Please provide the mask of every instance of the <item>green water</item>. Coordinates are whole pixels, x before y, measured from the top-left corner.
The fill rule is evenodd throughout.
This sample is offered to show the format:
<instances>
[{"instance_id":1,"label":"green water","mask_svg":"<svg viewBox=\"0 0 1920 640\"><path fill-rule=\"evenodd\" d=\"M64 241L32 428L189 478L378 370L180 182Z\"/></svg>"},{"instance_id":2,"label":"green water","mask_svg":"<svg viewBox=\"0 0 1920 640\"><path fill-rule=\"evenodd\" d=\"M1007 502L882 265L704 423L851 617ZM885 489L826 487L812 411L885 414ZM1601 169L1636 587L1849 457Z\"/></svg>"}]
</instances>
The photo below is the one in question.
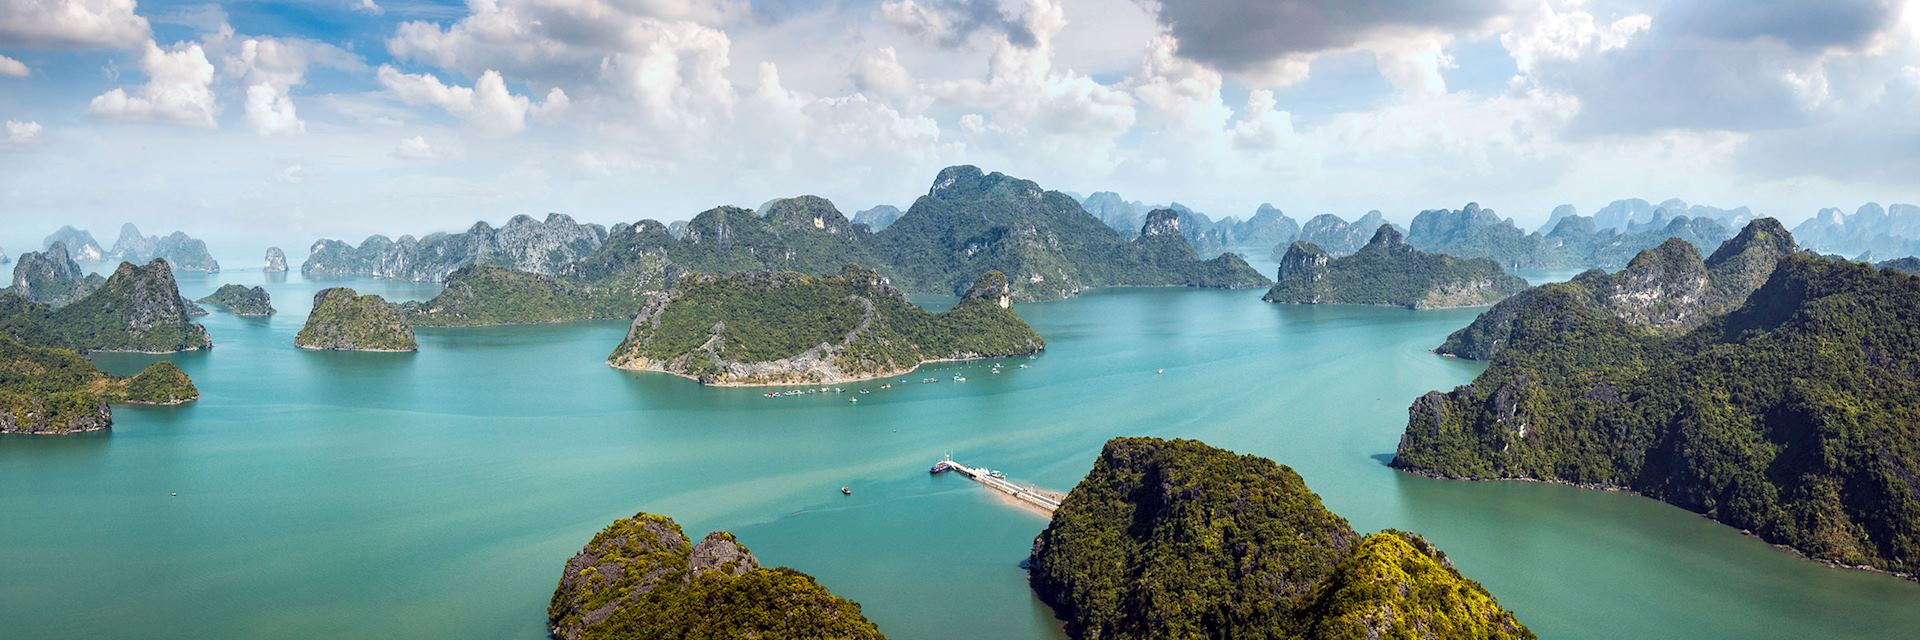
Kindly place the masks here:
<instances>
[{"instance_id":1,"label":"green water","mask_svg":"<svg viewBox=\"0 0 1920 640\"><path fill-rule=\"evenodd\" d=\"M1647 499L1540 484L1446 482L1400 475L1385 467L1414 396L1470 380L1478 366L1425 351L1476 312L1277 306L1258 302L1260 291L1114 290L1019 309L1050 341L1048 353L993 375L984 363L942 365L852 405L839 395L765 400L756 389L707 389L677 378L615 371L600 363L625 330L620 323L422 332L420 354L305 353L290 346L316 286L295 279L268 285L282 313L268 321L209 315L216 350L170 357L197 380L204 399L180 408L118 408L112 433L0 440L0 638L542 638L546 603L565 560L610 520L643 510L676 516L695 537L716 527L735 531L765 563L795 566L856 601L893 638L1059 638L1058 626L1030 594L1018 565L1044 520L1005 505L963 478L925 473L943 452L1044 486L1067 490L1089 468L1102 442L1115 435L1185 436L1288 463L1360 530L1400 527L1425 533L1545 638L1880 637L1920 635L1920 584L1810 564L1702 518ZM198 296L226 281L259 281L257 272L185 277L185 292ZM364 281L356 285L397 298L430 296L430 288ZM130 373L152 357L113 354L102 365Z\"/></svg>"}]
</instances>

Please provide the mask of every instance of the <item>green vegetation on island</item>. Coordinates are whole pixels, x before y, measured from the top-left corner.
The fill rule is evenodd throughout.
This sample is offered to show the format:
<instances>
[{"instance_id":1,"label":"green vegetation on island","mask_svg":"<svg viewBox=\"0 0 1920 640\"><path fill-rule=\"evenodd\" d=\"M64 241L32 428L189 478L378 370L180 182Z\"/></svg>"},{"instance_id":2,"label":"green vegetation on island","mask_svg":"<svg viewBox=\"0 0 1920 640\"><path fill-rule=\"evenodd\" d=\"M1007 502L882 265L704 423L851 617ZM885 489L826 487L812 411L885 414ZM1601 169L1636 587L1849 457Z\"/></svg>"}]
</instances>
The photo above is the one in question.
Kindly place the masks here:
<instances>
[{"instance_id":1,"label":"green vegetation on island","mask_svg":"<svg viewBox=\"0 0 1920 640\"><path fill-rule=\"evenodd\" d=\"M1444 477L1533 479L1629 489L1699 513L1820 560L1910 574L1920 570L1920 329L1910 314L1920 307L1920 277L1801 253L1781 257L1765 283L1737 306L1683 331L1659 331L1594 303L1579 287L1547 287L1512 315L1506 344L1476 381L1447 393L1431 392L1414 403L1393 464L1398 468Z\"/></svg>"},{"instance_id":2,"label":"green vegetation on island","mask_svg":"<svg viewBox=\"0 0 1920 640\"><path fill-rule=\"evenodd\" d=\"M1610 275L1593 269L1566 283L1556 283L1525 291L1495 306L1435 348L1440 354L1487 361L1507 343L1515 316L1549 291L1558 291L1579 304L1601 310L1633 326L1667 334L1690 329L1741 304L1767 278L1779 260L1796 250L1793 237L1773 218L1759 218L1747 224L1738 235L1721 245L1711 256L1703 260L1690 242L1672 237L1657 247L1639 253L1622 272Z\"/></svg>"},{"instance_id":3,"label":"green vegetation on island","mask_svg":"<svg viewBox=\"0 0 1920 640\"><path fill-rule=\"evenodd\" d=\"M236 316L253 317L261 317L273 315L277 311L272 307L270 295L263 287L255 286L250 288L240 284L226 284L210 295L200 298L196 302L224 307Z\"/></svg>"},{"instance_id":4,"label":"green vegetation on island","mask_svg":"<svg viewBox=\"0 0 1920 640\"><path fill-rule=\"evenodd\" d=\"M0 332L10 333L30 345L59 347L80 351L119 351L165 353L211 348L212 343L204 328L189 318L205 312L182 297L167 262L157 259L139 267L125 262L93 292L58 309L11 294L0 294Z\"/></svg>"},{"instance_id":5,"label":"green vegetation on island","mask_svg":"<svg viewBox=\"0 0 1920 640\"><path fill-rule=\"evenodd\" d=\"M1527 288L1525 280L1506 274L1498 264L1486 259L1464 259L1418 251L1406 243L1396 228L1382 224L1368 243L1351 255L1335 258L1311 243L1296 240L1282 258L1276 283L1262 299L1271 302L1297 304L1352 304L1397 306L1418 309L1490 305Z\"/></svg>"},{"instance_id":6,"label":"green vegetation on island","mask_svg":"<svg viewBox=\"0 0 1920 640\"><path fill-rule=\"evenodd\" d=\"M918 308L876 272L850 264L837 276L827 277L791 272L754 272L726 275L691 274L681 278L671 291L653 294L642 306L627 336L608 359L611 365L627 369L661 371L691 377L708 384L774 384L835 382L893 375L914 369L926 361L1007 356L1036 352L1045 346L1041 339L1010 307L1010 288L1003 274L992 272L981 276L953 308L937 315Z\"/></svg>"},{"instance_id":7,"label":"green vegetation on island","mask_svg":"<svg viewBox=\"0 0 1920 640\"><path fill-rule=\"evenodd\" d=\"M89 360L70 349L30 346L11 335L0 333L0 433L16 433L56 435L109 429L112 419L109 403L178 404L198 399L198 393L187 376L171 363L163 361L155 363L131 378L115 378L100 371Z\"/></svg>"},{"instance_id":8,"label":"green vegetation on island","mask_svg":"<svg viewBox=\"0 0 1920 640\"><path fill-rule=\"evenodd\" d=\"M1166 286L1243 287L1264 286L1270 282L1235 255L1223 255L1209 262L1192 259L1190 246L1187 260L1173 259L1155 242L1128 241L1062 192L1042 190L1036 183L996 173L987 174L972 166L956 166L942 170L928 194L919 198L902 218L873 236L875 251L889 268L883 270L909 291L953 294L965 290L974 274L997 270L1008 275L1015 300L1063 299L1093 286Z\"/></svg>"},{"instance_id":9,"label":"green vegetation on island","mask_svg":"<svg viewBox=\"0 0 1920 640\"><path fill-rule=\"evenodd\" d=\"M295 339L295 344L303 349L390 352L409 352L419 350L412 328L400 308L377 295L360 295L352 289L335 287L322 290L316 293L309 317Z\"/></svg>"},{"instance_id":10,"label":"green vegetation on island","mask_svg":"<svg viewBox=\"0 0 1920 640\"><path fill-rule=\"evenodd\" d=\"M401 305L413 326L475 326L550 323L630 318L646 293L659 290L664 268L656 267L636 271L644 277L637 281L617 279L583 282L570 278L522 272L491 265L471 265L449 273L443 291L427 302L408 302Z\"/></svg>"},{"instance_id":11,"label":"green vegetation on island","mask_svg":"<svg viewBox=\"0 0 1920 640\"><path fill-rule=\"evenodd\" d=\"M1180 638L1526 638L1535 637L1478 584L1462 576L1441 552L1415 535L1391 530L1364 536L1327 508L1292 469L1261 457L1235 454L1192 440L1117 438L1107 443L1091 472L1069 494L1033 546L1030 579L1035 592L1064 620L1070 637L1109 640Z\"/></svg>"},{"instance_id":12,"label":"green vegetation on island","mask_svg":"<svg viewBox=\"0 0 1920 640\"><path fill-rule=\"evenodd\" d=\"M550 633L561 640L605 640L643 638L651 640L741 638L812 640L880 640L885 636L862 615L860 605L834 595L808 575L788 568L766 568L728 532L713 532L694 545L675 521L663 516L641 513L616 521L598 533L566 565L548 609Z\"/></svg>"}]
</instances>

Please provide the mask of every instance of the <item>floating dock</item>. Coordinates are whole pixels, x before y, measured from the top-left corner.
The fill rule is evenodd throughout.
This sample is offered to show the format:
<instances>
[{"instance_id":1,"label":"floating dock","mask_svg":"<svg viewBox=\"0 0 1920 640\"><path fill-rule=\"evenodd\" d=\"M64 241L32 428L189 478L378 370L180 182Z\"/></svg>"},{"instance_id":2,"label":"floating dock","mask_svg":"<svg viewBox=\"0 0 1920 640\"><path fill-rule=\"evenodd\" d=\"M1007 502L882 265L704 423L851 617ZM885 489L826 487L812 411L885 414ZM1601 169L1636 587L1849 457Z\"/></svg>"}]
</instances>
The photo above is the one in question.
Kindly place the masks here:
<instances>
[{"instance_id":1,"label":"floating dock","mask_svg":"<svg viewBox=\"0 0 1920 640\"><path fill-rule=\"evenodd\" d=\"M949 457L935 464L929 472L937 474L947 471L957 472L996 491L1006 494L1018 500L1042 509L1050 514L1057 510L1061 504L1059 499L1031 487L1024 487L1000 477L994 477L989 469L982 467L970 467L954 461Z\"/></svg>"}]
</instances>

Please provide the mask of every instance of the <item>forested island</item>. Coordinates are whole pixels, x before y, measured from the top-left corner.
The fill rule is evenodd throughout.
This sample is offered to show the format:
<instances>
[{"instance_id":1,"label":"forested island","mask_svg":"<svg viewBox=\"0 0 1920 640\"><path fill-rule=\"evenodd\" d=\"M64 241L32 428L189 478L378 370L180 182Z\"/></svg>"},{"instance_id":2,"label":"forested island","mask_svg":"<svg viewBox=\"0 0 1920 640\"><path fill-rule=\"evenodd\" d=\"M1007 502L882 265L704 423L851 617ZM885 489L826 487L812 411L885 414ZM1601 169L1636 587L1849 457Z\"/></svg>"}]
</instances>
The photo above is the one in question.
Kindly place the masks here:
<instances>
[{"instance_id":1,"label":"forested island","mask_svg":"<svg viewBox=\"0 0 1920 640\"><path fill-rule=\"evenodd\" d=\"M567 563L548 607L548 626L553 637L568 640L755 638L809 640L881 640L885 637L862 615L860 605L832 594L807 574L784 567L767 569L729 532L716 530L694 545L673 519L659 515L642 513L618 520L599 532Z\"/></svg>"},{"instance_id":2,"label":"forested island","mask_svg":"<svg viewBox=\"0 0 1920 640\"><path fill-rule=\"evenodd\" d=\"M1910 314L1920 307L1920 277L1807 253L1776 254L1793 243L1773 221L1762 219L1705 261L1708 271L1736 259L1748 263L1721 276L1706 272L1679 247L1663 247L1636 258L1634 267L1609 279L1639 282L1625 296L1640 303L1624 306L1595 299L1593 281L1543 287L1505 314L1502 345L1488 369L1468 385L1417 400L1392 464L1406 470L1445 477L1533 479L1632 490L1697 512L1822 561L1913 575L1920 563L1920 378L1920 327ZM1737 291L1757 272L1765 283L1738 298L1706 295L1710 291ZM1651 273L1685 277L1647 283ZM1759 271L1770 256L1775 266Z\"/></svg>"},{"instance_id":3,"label":"forested island","mask_svg":"<svg viewBox=\"0 0 1920 640\"><path fill-rule=\"evenodd\" d=\"M262 287L257 286L251 287L235 284L226 284L214 292L197 300L197 302L222 307L237 316L248 317L263 317L273 315L277 311L272 307L270 294Z\"/></svg>"},{"instance_id":4,"label":"forested island","mask_svg":"<svg viewBox=\"0 0 1920 640\"><path fill-rule=\"evenodd\" d=\"M130 378L117 378L101 372L87 358L67 348L31 346L10 335L0 333L0 433L55 435L105 430L112 424L111 403L170 405L196 400L200 395L189 378L171 362L158 361Z\"/></svg>"},{"instance_id":5,"label":"forested island","mask_svg":"<svg viewBox=\"0 0 1920 640\"><path fill-rule=\"evenodd\" d=\"M1005 276L995 271L982 275L951 310L934 315L914 305L878 273L850 264L838 276L822 277L793 272L752 272L722 276L695 273L682 278L671 291L652 295L641 307L627 336L609 358L609 364L624 369L659 371L694 378L705 384L728 385L828 383L898 375L929 361L1021 355L1042 350L1045 342L1010 308L1011 294Z\"/></svg>"},{"instance_id":6,"label":"forested island","mask_svg":"<svg viewBox=\"0 0 1920 640\"><path fill-rule=\"evenodd\" d=\"M295 344L303 349L384 352L409 352L418 350L418 344L411 326L399 306L389 303L379 295L361 295L352 289L335 287L317 291L308 320L295 337Z\"/></svg>"},{"instance_id":7,"label":"forested island","mask_svg":"<svg viewBox=\"0 0 1920 640\"><path fill-rule=\"evenodd\" d=\"M1275 284L1262 299L1270 302L1296 304L1355 304L1397 306L1413 309L1445 308L1490 305L1527 288L1525 280L1505 273L1498 264L1484 258L1462 259L1419 251L1407 244L1398 230L1383 223L1365 246L1348 256L1335 258L1314 244L1296 240L1282 258Z\"/></svg>"},{"instance_id":8,"label":"forested island","mask_svg":"<svg viewBox=\"0 0 1920 640\"><path fill-rule=\"evenodd\" d=\"M0 294L0 330L34 346L54 346L79 351L111 351L167 353L211 348L212 342L204 328L190 319L206 312L181 296L168 263L160 258L141 266L123 262L98 288L71 302L57 308L26 298L12 290Z\"/></svg>"},{"instance_id":9,"label":"forested island","mask_svg":"<svg viewBox=\"0 0 1920 640\"><path fill-rule=\"evenodd\" d=\"M1191 638L1533 638L1534 634L1503 609L1481 585L1459 574L1445 554L1416 534L1390 530L1363 536L1326 507L1291 468L1257 456L1235 454L1192 440L1117 438L1107 443L1092 470L1068 495L1032 548L1030 579L1035 592L1064 620L1070 637L1109 640Z\"/></svg>"}]
</instances>

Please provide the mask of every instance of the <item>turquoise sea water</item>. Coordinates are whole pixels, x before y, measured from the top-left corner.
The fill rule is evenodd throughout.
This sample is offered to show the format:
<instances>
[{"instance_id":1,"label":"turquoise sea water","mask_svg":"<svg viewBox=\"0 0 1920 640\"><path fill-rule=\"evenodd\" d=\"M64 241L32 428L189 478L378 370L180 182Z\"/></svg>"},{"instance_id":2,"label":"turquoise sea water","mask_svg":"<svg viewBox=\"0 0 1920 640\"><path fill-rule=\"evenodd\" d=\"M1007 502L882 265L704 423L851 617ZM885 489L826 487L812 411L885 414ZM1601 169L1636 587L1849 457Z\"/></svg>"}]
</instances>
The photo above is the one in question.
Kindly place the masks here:
<instances>
[{"instance_id":1,"label":"turquoise sea water","mask_svg":"<svg viewBox=\"0 0 1920 640\"><path fill-rule=\"evenodd\" d=\"M716 528L734 531L766 564L794 566L855 601L893 638L1060 638L1058 626L1027 588L1019 564L1045 521L958 477L925 473L942 454L1064 491L1089 469L1102 443L1117 434L1192 437L1294 466L1333 509L1364 531L1393 527L1423 532L1545 638L1920 637L1920 584L1815 565L1682 510L1643 498L1540 484L1447 482L1408 476L1386 468L1413 397L1469 381L1480 367L1426 352L1477 312L1264 305L1259 291L1111 290L1019 308L1050 342L1044 356L1009 361L998 375L985 363L938 364L854 405L838 394L766 400L757 389L710 389L670 376L614 371L601 362L624 332L623 323L422 331L419 354L314 353L291 346L316 286L297 277L269 285L281 314L266 320L207 316L215 350L169 357L192 375L205 397L181 408L118 408L111 433L0 439L0 638L543 638L546 603L566 559L609 521L642 510L675 516L694 537ZM185 293L197 297L228 281L259 283L257 271L182 277ZM433 287L368 280L353 285L397 299L431 296ZM134 372L153 356L100 355L113 372Z\"/></svg>"}]
</instances>

